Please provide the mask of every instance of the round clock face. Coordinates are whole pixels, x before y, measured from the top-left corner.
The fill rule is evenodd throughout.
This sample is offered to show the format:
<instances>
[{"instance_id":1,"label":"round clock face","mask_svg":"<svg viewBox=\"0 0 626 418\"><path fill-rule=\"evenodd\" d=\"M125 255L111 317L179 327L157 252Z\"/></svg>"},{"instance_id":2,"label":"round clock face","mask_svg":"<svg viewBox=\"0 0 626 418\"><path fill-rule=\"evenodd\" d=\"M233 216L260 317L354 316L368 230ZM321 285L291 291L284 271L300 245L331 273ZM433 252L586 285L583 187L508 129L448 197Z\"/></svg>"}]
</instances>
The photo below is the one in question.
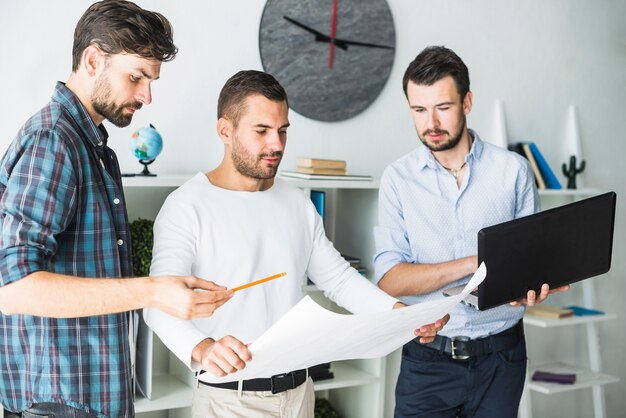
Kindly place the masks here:
<instances>
[{"instance_id":1,"label":"round clock face","mask_svg":"<svg viewBox=\"0 0 626 418\"><path fill-rule=\"evenodd\" d=\"M338 121L350 118L361 112L373 102L382 90L389 76L392 67L395 49L395 33L392 15L385 0L268 0L261 19L259 36L261 60L265 71L273 75L286 90L291 108L303 116L322 121Z\"/></svg>"}]
</instances>

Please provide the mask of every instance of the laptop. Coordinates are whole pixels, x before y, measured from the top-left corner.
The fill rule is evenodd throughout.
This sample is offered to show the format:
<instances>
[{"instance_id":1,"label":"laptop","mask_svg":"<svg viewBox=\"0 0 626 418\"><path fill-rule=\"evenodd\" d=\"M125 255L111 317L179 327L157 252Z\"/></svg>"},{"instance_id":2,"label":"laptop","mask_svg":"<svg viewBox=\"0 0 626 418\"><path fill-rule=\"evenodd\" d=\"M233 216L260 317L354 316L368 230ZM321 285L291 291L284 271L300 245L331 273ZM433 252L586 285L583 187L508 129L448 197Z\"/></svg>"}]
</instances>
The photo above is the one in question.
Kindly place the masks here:
<instances>
[{"instance_id":1,"label":"laptop","mask_svg":"<svg viewBox=\"0 0 626 418\"><path fill-rule=\"evenodd\" d=\"M485 310L526 297L527 291L532 289L539 293L542 283L548 283L551 289L606 273L610 270L615 217L616 193L610 192L481 229L478 233L478 264L485 262L487 274L483 282L462 302L479 310ZM446 296L458 294L464 286L444 290Z\"/></svg>"}]
</instances>

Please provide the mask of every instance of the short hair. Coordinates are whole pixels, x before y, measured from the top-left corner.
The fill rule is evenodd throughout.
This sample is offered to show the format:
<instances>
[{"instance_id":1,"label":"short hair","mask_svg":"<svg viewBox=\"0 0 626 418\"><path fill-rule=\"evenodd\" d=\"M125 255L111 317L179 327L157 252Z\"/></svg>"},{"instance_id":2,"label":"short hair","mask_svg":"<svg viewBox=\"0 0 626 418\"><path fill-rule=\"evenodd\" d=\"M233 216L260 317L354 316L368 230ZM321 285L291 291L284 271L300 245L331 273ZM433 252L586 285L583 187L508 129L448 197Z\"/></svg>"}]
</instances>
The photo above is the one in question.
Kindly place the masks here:
<instances>
[{"instance_id":1,"label":"short hair","mask_svg":"<svg viewBox=\"0 0 626 418\"><path fill-rule=\"evenodd\" d=\"M110 54L127 53L164 62L174 60L178 50L173 41L173 29L169 21L161 14L143 9L130 1L120 0L104 0L91 5L82 16L78 22L74 32L74 40L72 52L72 71L76 71L79 67L83 52L88 46L95 44L103 51Z\"/></svg>"},{"instance_id":2,"label":"short hair","mask_svg":"<svg viewBox=\"0 0 626 418\"><path fill-rule=\"evenodd\" d=\"M403 77L403 89L405 94L408 98L407 91L408 82L411 81L418 85L425 85L429 86L447 76L451 76L454 80L459 94L462 100L463 100L470 89L470 84L468 68L457 54L448 48L441 46L430 46L421 51L417 56L409 65Z\"/></svg>"},{"instance_id":3,"label":"short hair","mask_svg":"<svg viewBox=\"0 0 626 418\"><path fill-rule=\"evenodd\" d=\"M245 101L247 97L254 95L261 95L272 101L279 102L285 102L288 106L288 99L285 90L273 76L265 72L253 70L244 70L237 73L227 80L220 93L218 101L217 115L218 119L223 117L229 119L236 127L245 109Z\"/></svg>"}]
</instances>

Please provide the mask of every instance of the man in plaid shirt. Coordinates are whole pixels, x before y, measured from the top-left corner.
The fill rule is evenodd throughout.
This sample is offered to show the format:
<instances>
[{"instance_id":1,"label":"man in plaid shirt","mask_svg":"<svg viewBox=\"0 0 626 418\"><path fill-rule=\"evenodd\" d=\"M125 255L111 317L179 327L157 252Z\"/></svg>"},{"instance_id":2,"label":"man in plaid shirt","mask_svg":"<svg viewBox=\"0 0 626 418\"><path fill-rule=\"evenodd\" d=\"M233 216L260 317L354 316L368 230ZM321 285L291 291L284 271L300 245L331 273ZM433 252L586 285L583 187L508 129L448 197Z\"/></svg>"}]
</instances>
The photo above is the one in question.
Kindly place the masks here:
<instances>
[{"instance_id":1,"label":"man in plaid shirt","mask_svg":"<svg viewBox=\"0 0 626 418\"><path fill-rule=\"evenodd\" d=\"M170 24L162 15L142 9L130 1L114 0L94 3L78 21L74 36L72 72L67 83L57 83L51 101L24 124L0 163L0 400L5 408L18 416L127 417L134 415L132 393L127 311L147 307L156 307L181 318L206 317L233 295L223 287L194 277L157 277L131 278L130 236L119 167L115 154L107 145L108 134L102 124L105 119L120 127L129 125L135 111L151 101L151 82L159 77L161 63L173 59L177 53Z\"/></svg>"}]
</instances>

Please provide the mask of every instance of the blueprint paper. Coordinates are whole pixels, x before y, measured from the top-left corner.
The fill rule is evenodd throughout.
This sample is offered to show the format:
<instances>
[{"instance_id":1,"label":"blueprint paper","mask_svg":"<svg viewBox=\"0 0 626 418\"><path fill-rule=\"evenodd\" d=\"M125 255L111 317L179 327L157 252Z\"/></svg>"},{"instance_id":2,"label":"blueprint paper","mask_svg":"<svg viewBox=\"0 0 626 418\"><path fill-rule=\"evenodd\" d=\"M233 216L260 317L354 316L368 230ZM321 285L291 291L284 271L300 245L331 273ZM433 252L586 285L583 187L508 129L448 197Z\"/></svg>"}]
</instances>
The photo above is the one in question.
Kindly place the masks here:
<instances>
[{"instance_id":1,"label":"blueprint paper","mask_svg":"<svg viewBox=\"0 0 626 418\"><path fill-rule=\"evenodd\" d=\"M415 338L414 330L424 325L432 323L441 318L483 281L486 275L486 269L483 262L459 295L439 299L385 312L348 315L335 313L321 307L308 296L304 298L254 342L249 347L252 357L244 369L223 377L217 377L207 372L198 376L199 380L211 383L217 383L258 378L265 378L288 371L301 369L323 363L340 360L364 358L377 358L388 354Z\"/></svg>"}]
</instances>

